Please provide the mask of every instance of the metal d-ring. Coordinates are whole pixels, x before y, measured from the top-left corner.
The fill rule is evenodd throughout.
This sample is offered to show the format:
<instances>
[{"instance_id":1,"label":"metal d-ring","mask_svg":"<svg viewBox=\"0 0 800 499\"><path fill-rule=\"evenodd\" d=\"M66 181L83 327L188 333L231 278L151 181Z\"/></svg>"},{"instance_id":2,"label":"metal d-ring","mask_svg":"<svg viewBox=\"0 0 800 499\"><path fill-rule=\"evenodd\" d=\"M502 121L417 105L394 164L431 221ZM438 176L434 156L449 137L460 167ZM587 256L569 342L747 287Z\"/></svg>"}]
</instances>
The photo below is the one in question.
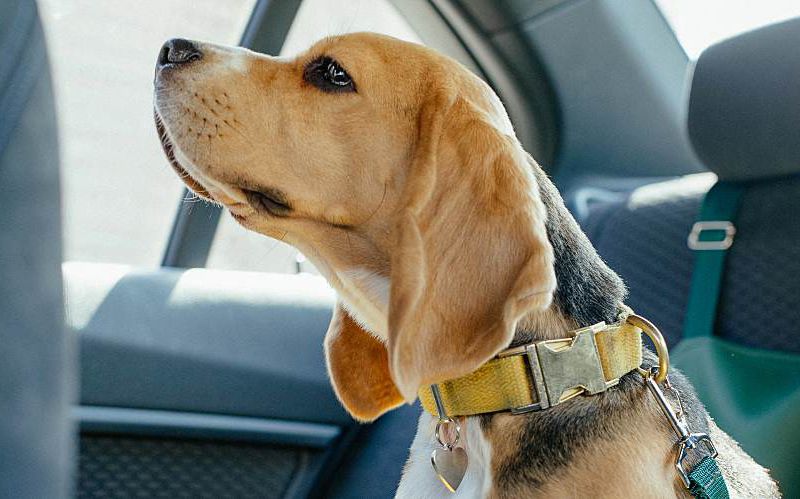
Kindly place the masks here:
<instances>
[{"instance_id":1,"label":"metal d-ring","mask_svg":"<svg viewBox=\"0 0 800 499\"><path fill-rule=\"evenodd\" d=\"M438 385L436 384L430 386L437 408L438 416L439 418L436 424L435 431L435 436L439 444L444 448L448 450L452 450L456 446L460 439L460 425L454 420L447 415ZM447 442L442 438L441 429L448 424L453 424L455 427L455 435L452 442Z\"/></svg>"},{"instance_id":2,"label":"metal d-ring","mask_svg":"<svg viewBox=\"0 0 800 499\"><path fill-rule=\"evenodd\" d=\"M655 382L660 384L666 380L669 370L669 355L667 345L659 329L647 319L635 314L631 314L626 317L626 322L642 330L651 340L655 346L658 359L658 370L652 375Z\"/></svg>"}]
</instances>

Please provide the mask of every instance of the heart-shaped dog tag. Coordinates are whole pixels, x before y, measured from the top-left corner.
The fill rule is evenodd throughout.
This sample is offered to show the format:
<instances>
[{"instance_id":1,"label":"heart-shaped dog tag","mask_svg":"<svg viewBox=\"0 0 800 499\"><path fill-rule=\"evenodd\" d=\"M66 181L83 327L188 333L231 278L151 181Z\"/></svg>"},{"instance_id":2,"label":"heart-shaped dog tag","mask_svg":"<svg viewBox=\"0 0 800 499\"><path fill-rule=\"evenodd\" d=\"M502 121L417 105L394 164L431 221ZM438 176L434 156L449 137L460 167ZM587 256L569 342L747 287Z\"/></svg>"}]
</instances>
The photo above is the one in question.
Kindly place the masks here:
<instances>
[{"instance_id":1,"label":"heart-shaped dog tag","mask_svg":"<svg viewBox=\"0 0 800 499\"><path fill-rule=\"evenodd\" d=\"M464 448L458 447L451 449L443 448L435 449L431 456L432 465L437 476L440 480L450 492L455 492L459 486L466 472L468 461L467 454Z\"/></svg>"}]
</instances>

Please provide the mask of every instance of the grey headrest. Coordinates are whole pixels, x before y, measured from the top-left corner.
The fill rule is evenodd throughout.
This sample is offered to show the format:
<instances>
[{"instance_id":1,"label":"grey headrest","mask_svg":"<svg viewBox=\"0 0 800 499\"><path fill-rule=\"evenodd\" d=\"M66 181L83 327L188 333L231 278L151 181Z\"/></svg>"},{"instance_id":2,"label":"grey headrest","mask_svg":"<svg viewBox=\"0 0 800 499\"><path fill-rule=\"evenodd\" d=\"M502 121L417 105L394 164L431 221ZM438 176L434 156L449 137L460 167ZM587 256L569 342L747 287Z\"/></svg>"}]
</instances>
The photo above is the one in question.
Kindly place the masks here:
<instances>
[{"instance_id":1,"label":"grey headrest","mask_svg":"<svg viewBox=\"0 0 800 499\"><path fill-rule=\"evenodd\" d=\"M689 134L695 150L702 161L723 180L748 180L786 175L800 172L800 17L752 31L714 45L703 52L696 64L690 92L688 119Z\"/></svg>"}]
</instances>

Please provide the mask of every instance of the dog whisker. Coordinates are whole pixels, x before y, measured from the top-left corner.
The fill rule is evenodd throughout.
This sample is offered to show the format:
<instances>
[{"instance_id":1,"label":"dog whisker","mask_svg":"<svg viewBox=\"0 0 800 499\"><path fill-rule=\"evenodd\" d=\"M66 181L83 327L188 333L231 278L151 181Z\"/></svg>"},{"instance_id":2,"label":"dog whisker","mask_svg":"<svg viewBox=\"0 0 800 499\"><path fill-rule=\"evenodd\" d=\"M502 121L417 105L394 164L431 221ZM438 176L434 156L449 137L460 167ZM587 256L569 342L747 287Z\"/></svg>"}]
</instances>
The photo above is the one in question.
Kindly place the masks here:
<instances>
[{"instance_id":1,"label":"dog whisker","mask_svg":"<svg viewBox=\"0 0 800 499\"><path fill-rule=\"evenodd\" d=\"M244 139L246 140L249 145L253 145L253 143L249 137L236 127L229 121L226 119L222 122L230 128L237 133Z\"/></svg>"}]
</instances>

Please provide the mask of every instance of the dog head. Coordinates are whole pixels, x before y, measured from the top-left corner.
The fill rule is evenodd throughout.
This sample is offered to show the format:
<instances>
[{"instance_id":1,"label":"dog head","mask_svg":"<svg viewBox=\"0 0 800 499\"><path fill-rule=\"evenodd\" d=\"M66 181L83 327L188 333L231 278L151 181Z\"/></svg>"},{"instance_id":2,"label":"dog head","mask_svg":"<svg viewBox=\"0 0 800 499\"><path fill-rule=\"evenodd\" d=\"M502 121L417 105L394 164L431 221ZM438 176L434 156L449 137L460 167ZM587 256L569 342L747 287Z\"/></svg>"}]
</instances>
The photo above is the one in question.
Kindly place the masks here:
<instances>
[{"instance_id":1,"label":"dog head","mask_svg":"<svg viewBox=\"0 0 800 499\"><path fill-rule=\"evenodd\" d=\"M338 292L340 300L326 338L326 354L334 388L346 408L358 419L370 420L405 401L413 401L420 386L469 373L508 345L521 317L549 308L555 287L552 249L545 230L545 212L528 155L522 150L500 101L489 87L458 63L425 47L374 34L360 33L324 39L294 59L275 58L243 50L179 40L167 42L160 53L156 71L155 116L164 149L177 173L196 194L225 206L243 227L286 241L305 253Z\"/></svg>"}]
</instances>

